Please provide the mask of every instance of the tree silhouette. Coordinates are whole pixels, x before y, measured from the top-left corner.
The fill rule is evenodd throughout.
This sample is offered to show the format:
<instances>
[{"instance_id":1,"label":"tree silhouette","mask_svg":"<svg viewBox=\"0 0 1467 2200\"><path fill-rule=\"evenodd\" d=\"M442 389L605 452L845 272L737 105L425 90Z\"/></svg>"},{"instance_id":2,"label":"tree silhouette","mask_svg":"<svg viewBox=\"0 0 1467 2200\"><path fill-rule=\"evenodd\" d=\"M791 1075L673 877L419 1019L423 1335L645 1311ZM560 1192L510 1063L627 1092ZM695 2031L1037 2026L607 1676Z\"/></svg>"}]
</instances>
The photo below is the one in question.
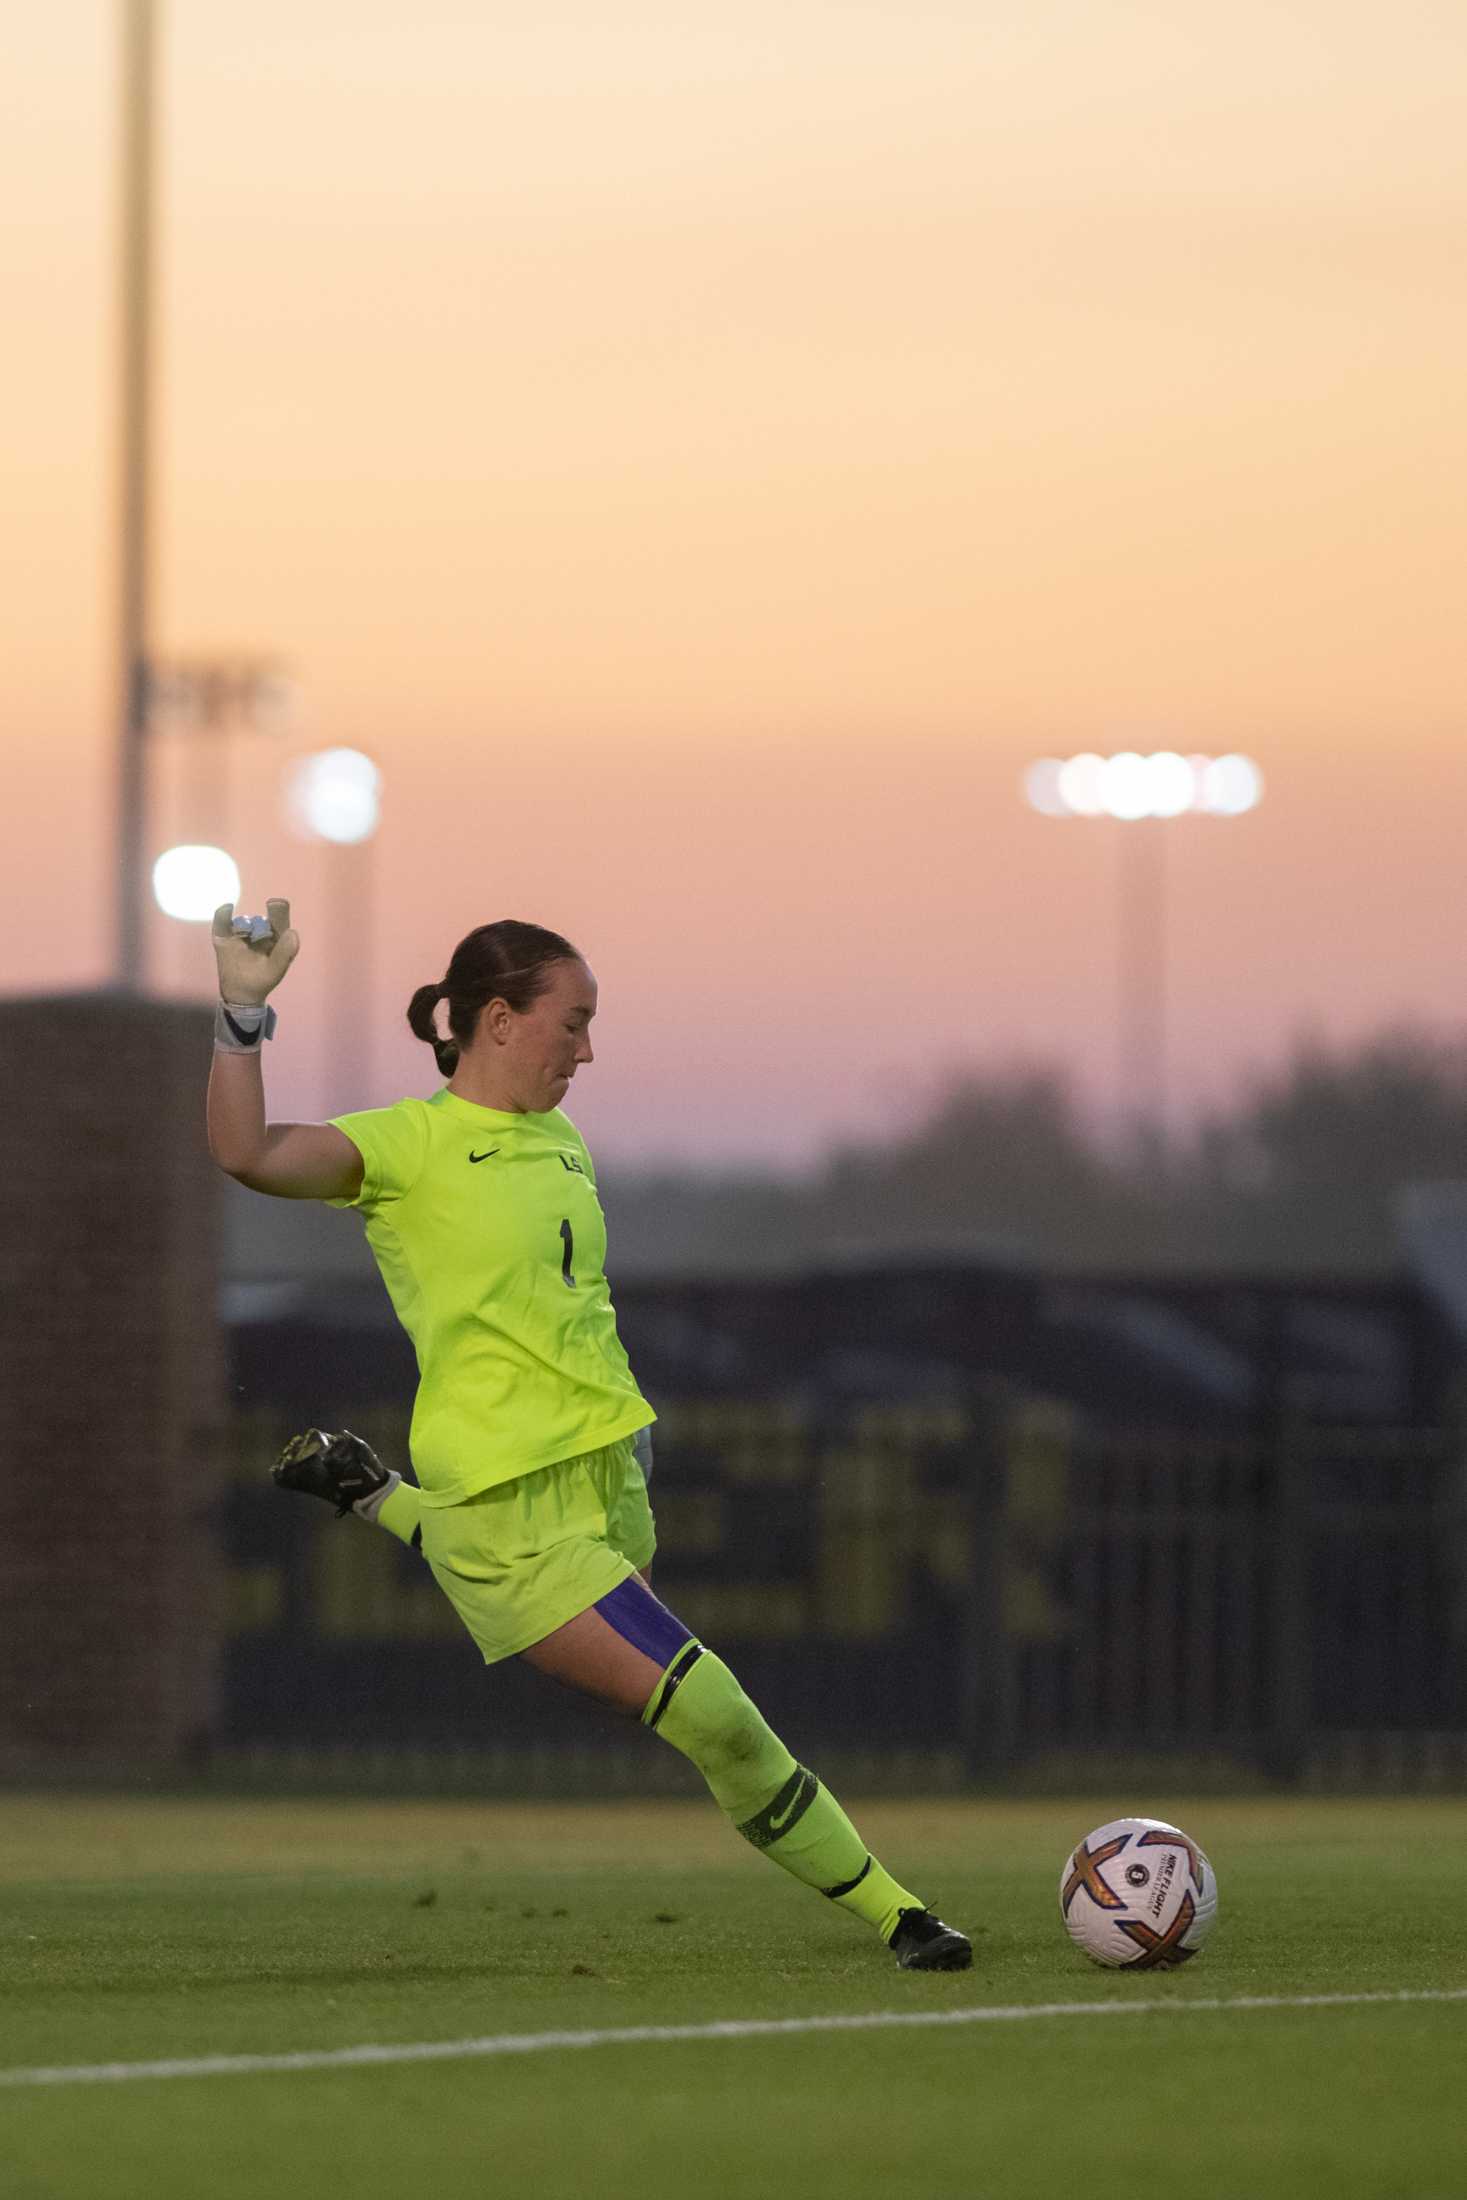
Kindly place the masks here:
<instances>
[{"instance_id":1,"label":"tree silhouette","mask_svg":"<svg viewBox=\"0 0 1467 2200\"><path fill-rule=\"evenodd\" d=\"M1205 1125L1187 1181L1188 1203L1216 1260L1255 1266L1377 1272L1395 1261L1394 1207L1400 1190L1411 1182L1467 1179L1467 1046L1398 1028L1369 1038L1359 1048L1332 1053L1315 1043L1301 1048L1284 1070L1258 1082L1231 1113Z\"/></svg>"},{"instance_id":2,"label":"tree silhouette","mask_svg":"<svg viewBox=\"0 0 1467 2200\"><path fill-rule=\"evenodd\" d=\"M801 1180L746 1176L713 1183L671 1174L608 1185L619 1265L670 1272L764 1271L858 1257L1010 1258L1051 1268L1379 1274L1397 1264L1394 1203L1407 1183L1467 1178L1467 1043L1400 1027L1333 1052L1311 1041L1163 1156L1155 1139L1118 1153L1087 1126L1061 1069L1034 1067L951 1079L925 1117L897 1139L845 1146Z\"/></svg>"},{"instance_id":3,"label":"tree silhouette","mask_svg":"<svg viewBox=\"0 0 1467 2200\"><path fill-rule=\"evenodd\" d=\"M891 1144L850 1147L833 1156L806 1197L818 1238L829 1250L904 1250L910 1253L1009 1252L1047 1260L1114 1257L1116 1247L1137 1231L1141 1212L1150 1203L1086 1133L1068 1080L1056 1069L1024 1069L985 1079L965 1077L950 1083L928 1118Z\"/></svg>"}]
</instances>

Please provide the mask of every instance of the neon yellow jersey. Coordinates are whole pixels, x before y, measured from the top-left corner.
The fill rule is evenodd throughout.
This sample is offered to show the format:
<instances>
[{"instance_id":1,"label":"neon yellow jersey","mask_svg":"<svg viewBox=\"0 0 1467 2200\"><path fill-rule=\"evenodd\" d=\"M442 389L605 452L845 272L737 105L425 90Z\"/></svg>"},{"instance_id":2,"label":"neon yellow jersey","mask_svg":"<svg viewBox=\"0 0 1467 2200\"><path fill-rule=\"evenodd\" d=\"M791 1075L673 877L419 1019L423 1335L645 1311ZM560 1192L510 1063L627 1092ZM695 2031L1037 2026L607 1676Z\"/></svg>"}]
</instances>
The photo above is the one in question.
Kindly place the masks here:
<instances>
[{"instance_id":1,"label":"neon yellow jersey","mask_svg":"<svg viewBox=\"0 0 1467 2200\"><path fill-rule=\"evenodd\" d=\"M606 1235L591 1159L578 1130L562 1112L512 1113L481 1107L444 1089L432 1096L332 1119L363 1155L364 1179L358 1196L329 1203L357 1207L393 1305L416 1350L420 1377L411 1429L412 1460L428 1506L449 1506L492 1486L627 1437L656 1419L632 1376L617 1330L604 1266Z\"/></svg>"}]
</instances>

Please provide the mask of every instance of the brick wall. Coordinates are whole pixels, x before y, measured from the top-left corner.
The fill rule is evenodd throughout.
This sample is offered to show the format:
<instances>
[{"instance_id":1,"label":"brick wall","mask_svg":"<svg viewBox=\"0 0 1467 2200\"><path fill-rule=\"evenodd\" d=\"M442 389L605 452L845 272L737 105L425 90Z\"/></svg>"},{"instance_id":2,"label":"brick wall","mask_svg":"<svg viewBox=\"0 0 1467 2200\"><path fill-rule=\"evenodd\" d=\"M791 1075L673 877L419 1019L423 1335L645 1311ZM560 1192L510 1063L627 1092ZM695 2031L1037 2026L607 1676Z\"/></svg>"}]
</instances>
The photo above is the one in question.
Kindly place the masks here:
<instances>
[{"instance_id":1,"label":"brick wall","mask_svg":"<svg viewBox=\"0 0 1467 2200\"><path fill-rule=\"evenodd\" d=\"M0 1093L8 1135L0 1216L0 1773L145 1769L184 1763L207 1739L214 1713L218 1659L219 1563L213 1518L220 1475L223 1357L217 1307L219 1178L207 1156L203 1119L212 1012L199 1007L101 993L0 1001Z\"/></svg>"}]
</instances>

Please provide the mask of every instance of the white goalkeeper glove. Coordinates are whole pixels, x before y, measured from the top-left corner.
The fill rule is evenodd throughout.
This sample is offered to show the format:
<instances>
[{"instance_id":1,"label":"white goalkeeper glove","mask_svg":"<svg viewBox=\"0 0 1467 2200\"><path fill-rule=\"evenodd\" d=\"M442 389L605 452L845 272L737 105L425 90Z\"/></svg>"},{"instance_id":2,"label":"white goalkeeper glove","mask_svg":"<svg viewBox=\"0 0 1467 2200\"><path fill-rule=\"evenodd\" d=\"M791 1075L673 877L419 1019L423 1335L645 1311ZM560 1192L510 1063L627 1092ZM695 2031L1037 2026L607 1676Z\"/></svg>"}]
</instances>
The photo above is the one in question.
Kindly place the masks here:
<instances>
[{"instance_id":1,"label":"white goalkeeper glove","mask_svg":"<svg viewBox=\"0 0 1467 2200\"><path fill-rule=\"evenodd\" d=\"M220 1002L215 1031L215 1046L226 1052L254 1052L275 1030L275 1013L265 1005L268 995L280 983L299 950L299 936L290 926L289 900L273 898L267 902L267 918L236 916L232 904L226 903L215 910L211 935L218 967Z\"/></svg>"},{"instance_id":2,"label":"white goalkeeper glove","mask_svg":"<svg viewBox=\"0 0 1467 2200\"><path fill-rule=\"evenodd\" d=\"M299 936L290 926L289 900L273 899L267 902L268 919L235 916L232 903L221 905L214 913L212 935L218 968L220 999L231 1005L260 1005L281 981L299 949Z\"/></svg>"}]
</instances>

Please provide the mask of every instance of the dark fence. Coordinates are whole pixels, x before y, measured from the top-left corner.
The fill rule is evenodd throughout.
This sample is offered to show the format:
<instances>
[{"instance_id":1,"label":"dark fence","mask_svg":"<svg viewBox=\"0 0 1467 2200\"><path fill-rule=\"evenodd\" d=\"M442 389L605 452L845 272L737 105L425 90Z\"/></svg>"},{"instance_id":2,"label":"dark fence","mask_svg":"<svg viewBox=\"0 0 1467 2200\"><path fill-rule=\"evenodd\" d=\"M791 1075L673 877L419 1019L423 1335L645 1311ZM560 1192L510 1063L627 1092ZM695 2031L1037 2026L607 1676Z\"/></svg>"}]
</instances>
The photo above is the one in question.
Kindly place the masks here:
<instances>
[{"instance_id":1,"label":"dark fence","mask_svg":"<svg viewBox=\"0 0 1467 2200\"><path fill-rule=\"evenodd\" d=\"M972 1737L1003 1761L1045 1744L1218 1749L1289 1777L1369 1736L1458 1736L1467 1748L1467 1515L1460 1449L1436 1431L1326 1431L1296 1424L1265 1440L1081 1431L1036 1475L1011 1458L990 1517L997 1611L990 1719Z\"/></svg>"},{"instance_id":2,"label":"dark fence","mask_svg":"<svg viewBox=\"0 0 1467 2200\"><path fill-rule=\"evenodd\" d=\"M962 1781L1044 1764L1176 1752L1296 1779L1375 1756L1413 1779L1467 1774L1467 1493L1461 1445L1436 1427L1319 1425L1295 1413L1224 1432L1101 1424L1079 1408L988 1377L922 1402L824 1396L661 1396L653 1495L659 1523L658 1593L728 1659L796 1750L855 1762L871 1777ZM262 1764L416 1760L419 1771L557 1782L576 1755L603 1746L605 1716L562 1697L511 1664L488 1675L420 1558L387 1536L271 1488L263 1468L302 1414L278 1408L241 1417L226 1521L231 1604L219 1744L230 1757ZM348 1420L400 1465L405 1460L406 1412L329 1393L318 1357L313 1419ZM654 1777L648 1753L634 1758L633 1785Z\"/></svg>"}]
</instances>

